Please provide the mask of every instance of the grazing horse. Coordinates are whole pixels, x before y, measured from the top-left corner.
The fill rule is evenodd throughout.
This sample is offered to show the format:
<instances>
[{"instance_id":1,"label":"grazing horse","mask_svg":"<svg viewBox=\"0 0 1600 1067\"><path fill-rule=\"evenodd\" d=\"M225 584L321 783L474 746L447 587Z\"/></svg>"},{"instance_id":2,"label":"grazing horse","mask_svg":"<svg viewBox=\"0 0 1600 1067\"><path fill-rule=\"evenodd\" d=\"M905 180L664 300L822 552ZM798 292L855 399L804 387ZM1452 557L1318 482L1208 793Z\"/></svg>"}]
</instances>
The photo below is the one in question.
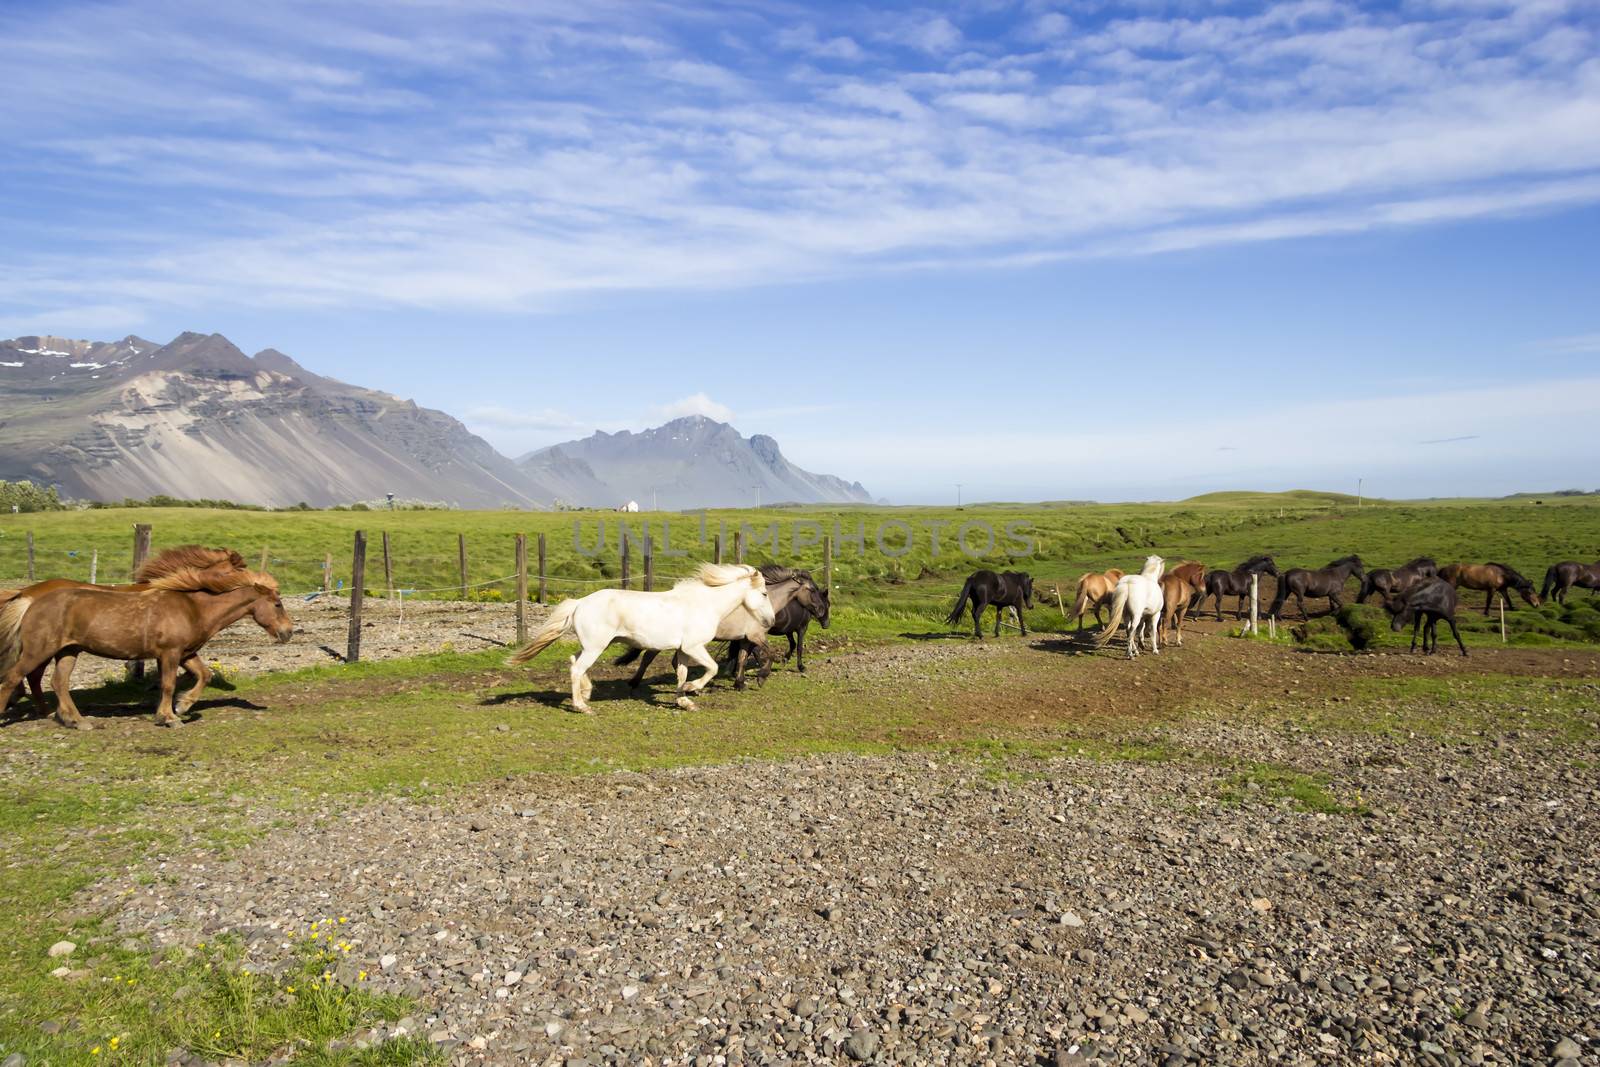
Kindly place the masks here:
<instances>
[{"instance_id":1,"label":"grazing horse","mask_svg":"<svg viewBox=\"0 0 1600 1067\"><path fill-rule=\"evenodd\" d=\"M1588 589L1592 591L1600 591L1600 560L1588 565L1573 561L1564 561L1551 566L1546 573L1539 597L1544 600L1552 598L1559 603L1564 603L1568 592L1575 587Z\"/></svg>"},{"instance_id":2,"label":"grazing horse","mask_svg":"<svg viewBox=\"0 0 1600 1067\"><path fill-rule=\"evenodd\" d=\"M1498 593L1508 609L1514 608L1507 589L1515 589L1531 607L1540 607L1541 600L1530 581L1506 564L1492 562L1483 564L1451 564L1440 569L1438 576L1455 587L1487 592L1484 614L1489 615Z\"/></svg>"},{"instance_id":3,"label":"grazing horse","mask_svg":"<svg viewBox=\"0 0 1600 1067\"><path fill-rule=\"evenodd\" d=\"M1178 646L1182 648L1181 626L1193 601L1203 593L1206 570L1202 563L1187 562L1174 567L1159 579L1163 597L1162 627L1166 627Z\"/></svg>"},{"instance_id":4,"label":"grazing horse","mask_svg":"<svg viewBox=\"0 0 1600 1067\"><path fill-rule=\"evenodd\" d=\"M1098 647L1107 644L1126 616L1128 627L1128 657L1132 659L1138 655L1138 636L1142 627L1148 636L1150 650L1154 655L1159 653L1158 632L1164 605L1164 596L1161 584L1164 561L1160 556L1149 556L1140 574L1124 576L1118 583L1113 599L1110 619L1096 640Z\"/></svg>"},{"instance_id":5,"label":"grazing horse","mask_svg":"<svg viewBox=\"0 0 1600 1067\"><path fill-rule=\"evenodd\" d=\"M160 726L181 726L180 714L189 710L212 675L199 653L213 635L247 615L282 644L293 636L293 624L282 605L277 583L271 576L245 570L180 567L148 583L146 588L122 591L72 585L14 597L0 607L0 707L5 706L20 681L52 659L56 661L53 685L57 698L56 719L64 725L85 730L91 728L70 698L70 679L78 655L84 653L120 660L155 659L159 666L161 693L155 720ZM190 670L197 682L173 705L179 667Z\"/></svg>"},{"instance_id":6,"label":"grazing horse","mask_svg":"<svg viewBox=\"0 0 1600 1067\"><path fill-rule=\"evenodd\" d=\"M1027 634L1023 608L1032 609L1032 577L1024 572L1006 572L999 574L989 570L978 570L966 580L954 608L945 621L949 624L957 624L970 601L975 637L982 640L981 617L987 607L994 606L996 610L995 636L999 637L1004 607L1012 607L1016 609L1022 634Z\"/></svg>"},{"instance_id":7,"label":"grazing horse","mask_svg":"<svg viewBox=\"0 0 1600 1067\"><path fill-rule=\"evenodd\" d=\"M1355 603L1363 603L1370 595L1377 594L1382 597L1401 594L1421 579L1437 576L1438 566L1435 560L1430 557L1418 557L1398 568L1392 569L1378 569L1368 572L1363 579Z\"/></svg>"},{"instance_id":8,"label":"grazing horse","mask_svg":"<svg viewBox=\"0 0 1600 1067\"><path fill-rule=\"evenodd\" d=\"M717 674L718 665L705 646L715 638L722 619L743 607L763 629L772 626L774 614L761 571L746 564L703 564L693 577L682 580L662 593L608 588L560 603L530 642L511 657L511 665L525 664L565 635L576 634L583 650L571 659L570 674L574 712L591 714L587 701L593 687L586 673L613 639L621 639L645 649L677 649L690 661L704 667L703 675L692 682L688 680L688 665L680 660L677 665L677 705L693 711L690 694L703 690Z\"/></svg>"},{"instance_id":9,"label":"grazing horse","mask_svg":"<svg viewBox=\"0 0 1600 1067\"><path fill-rule=\"evenodd\" d=\"M803 674L806 670L804 660L804 638L811 621L815 620L825 629L829 628L831 605L829 592L816 584L809 573L803 570L793 572L804 579L804 584L788 602L777 610L775 619L766 636L780 635L786 637L789 648L782 658L786 660L792 655L797 655L797 670ZM763 678L770 671L770 665L764 668Z\"/></svg>"},{"instance_id":10,"label":"grazing horse","mask_svg":"<svg viewBox=\"0 0 1600 1067\"><path fill-rule=\"evenodd\" d=\"M1271 555L1262 554L1251 557L1230 571L1214 570L1206 572L1204 587L1196 604L1191 606L1198 609L1207 597L1215 597L1214 605L1218 622L1222 619L1222 599L1224 595L1238 596L1237 618L1242 619L1246 617L1251 574L1265 574L1276 578L1279 572Z\"/></svg>"},{"instance_id":11,"label":"grazing horse","mask_svg":"<svg viewBox=\"0 0 1600 1067\"><path fill-rule=\"evenodd\" d=\"M1304 596L1325 597L1329 600L1331 614L1335 614L1343 607L1342 594L1345 583L1352 575L1359 579L1364 577L1364 568L1359 556L1351 555L1341 558L1318 570L1295 568L1285 572L1278 584L1278 589L1268 613L1273 619L1281 619L1281 612L1288 596L1294 594L1303 619L1309 619L1304 600Z\"/></svg>"},{"instance_id":12,"label":"grazing horse","mask_svg":"<svg viewBox=\"0 0 1600 1067\"><path fill-rule=\"evenodd\" d=\"M48 579L18 590L0 591L0 607L18 597L36 597L43 593L66 588L96 589L106 591L135 592L149 589L152 581L186 568L204 572L242 571L247 567L244 558L235 551L228 549L210 549L195 545L183 545L164 551L141 564L135 575L133 584L116 586L90 583L69 579ZM49 665L46 661L27 674L28 689L35 704L41 709L45 707L42 683L43 675Z\"/></svg>"},{"instance_id":13,"label":"grazing horse","mask_svg":"<svg viewBox=\"0 0 1600 1067\"><path fill-rule=\"evenodd\" d=\"M753 653L761 662L761 680L770 674L772 657L766 641L770 627L762 626L752 614L740 607L719 622L716 639L729 641L735 664L735 689L745 690L744 672L747 659ZM785 610L797 596L811 597L813 591L820 595L809 573L769 564L760 567L776 619L781 619ZM642 661L629 682L630 689L638 689L650 664L658 654L658 650L633 647L616 660L617 665L624 665L642 657Z\"/></svg>"},{"instance_id":14,"label":"grazing horse","mask_svg":"<svg viewBox=\"0 0 1600 1067\"><path fill-rule=\"evenodd\" d=\"M1102 608L1110 605L1115 592L1116 584L1125 575L1122 570L1113 568L1103 572L1087 572L1079 578L1076 588L1074 613L1079 631L1084 628L1084 618L1092 609L1097 624L1103 624L1100 614Z\"/></svg>"},{"instance_id":15,"label":"grazing horse","mask_svg":"<svg viewBox=\"0 0 1600 1067\"><path fill-rule=\"evenodd\" d=\"M1411 585L1403 593L1386 596L1384 606L1391 616L1391 630L1400 633L1409 622L1413 627L1413 638L1410 650L1416 651L1417 631L1421 627L1424 654L1431 654L1437 651L1437 623L1442 619L1448 622L1463 657L1469 655L1460 637L1455 618L1457 599L1455 587L1447 581L1437 577L1426 577Z\"/></svg>"}]
</instances>

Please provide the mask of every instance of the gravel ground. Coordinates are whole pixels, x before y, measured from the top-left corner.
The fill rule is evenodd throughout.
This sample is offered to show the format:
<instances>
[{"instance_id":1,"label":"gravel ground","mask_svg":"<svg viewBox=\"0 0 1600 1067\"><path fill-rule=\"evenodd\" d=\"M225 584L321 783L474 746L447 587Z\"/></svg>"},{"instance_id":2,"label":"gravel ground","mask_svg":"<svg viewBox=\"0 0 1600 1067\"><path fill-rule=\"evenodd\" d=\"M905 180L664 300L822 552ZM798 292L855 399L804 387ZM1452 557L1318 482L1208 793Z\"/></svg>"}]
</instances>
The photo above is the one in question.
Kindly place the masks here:
<instances>
[{"instance_id":1,"label":"gravel ground","mask_svg":"<svg viewBox=\"0 0 1600 1067\"><path fill-rule=\"evenodd\" d=\"M1214 761L1124 762L1071 758L1012 765L998 778L978 764L916 757L845 757L579 779L518 779L442 803L389 799L277 829L231 860L194 856L164 864L153 887L122 880L97 887L91 904L116 909L122 928L167 946L237 931L261 967L287 955L286 932L335 915L352 950L342 974L417 995L424 1006L399 1028L428 1035L460 1063L672 1064L869 1063L1600 1063L1600 783L1596 745L1556 748L1526 735L1473 746L1326 736L1206 723L1171 735L1190 750L1328 771L1333 795L1370 806L1370 816L1309 814L1266 799L1224 804Z\"/></svg>"}]
</instances>

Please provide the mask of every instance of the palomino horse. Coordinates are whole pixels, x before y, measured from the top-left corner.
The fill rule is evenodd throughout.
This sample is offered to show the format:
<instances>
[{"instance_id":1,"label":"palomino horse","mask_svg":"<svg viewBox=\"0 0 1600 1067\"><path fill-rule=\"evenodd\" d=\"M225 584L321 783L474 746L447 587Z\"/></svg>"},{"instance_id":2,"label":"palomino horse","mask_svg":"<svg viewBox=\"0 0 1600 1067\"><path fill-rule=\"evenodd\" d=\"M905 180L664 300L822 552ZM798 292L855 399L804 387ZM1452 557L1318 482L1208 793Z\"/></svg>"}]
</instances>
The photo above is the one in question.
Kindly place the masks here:
<instances>
[{"instance_id":1,"label":"palomino horse","mask_svg":"<svg viewBox=\"0 0 1600 1067\"><path fill-rule=\"evenodd\" d=\"M1186 562L1174 567L1160 578L1164 604L1161 624L1170 631L1177 646L1182 647L1181 626L1194 599L1201 595L1204 588L1206 570L1203 564L1196 562Z\"/></svg>"},{"instance_id":2,"label":"palomino horse","mask_svg":"<svg viewBox=\"0 0 1600 1067\"><path fill-rule=\"evenodd\" d=\"M49 579L18 590L0 592L0 607L20 596L34 597L57 589L76 588L126 592L138 592L150 588L149 582L187 568L208 572L243 571L246 566L244 558L231 549L210 549L195 545L183 545L165 551L141 564L134 576L134 584L116 586L83 582L70 579ZM43 710L45 706L42 683L48 661L27 674L28 689L35 705Z\"/></svg>"},{"instance_id":3,"label":"palomino horse","mask_svg":"<svg viewBox=\"0 0 1600 1067\"><path fill-rule=\"evenodd\" d=\"M1411 585L1403 593L1385 597L1384 606L1391 616L1391 631L1400 633L1409 622L1413 627L1412 652L1416 650L1418 627L1422 630L1423 651L1425 655L1437 651L1437 624L1442 619L1447 621L1463 657L1469 655L1460 637L1455 618L1457 599L1455 587L1440 578L1428 576Z\"/></svg>"},{"instance_id":4,"label":"palomino horse","mask_svg":"<svg viewBox=\"0 0 1600 1067\"><path fill-rule=\"evenodd\" d=\"M744 564L703 564L693 577L680 581L664 592L605 589L560 603L530 642L511 657L512 665L526 663L565 635L576 634L583 649L579 655L572 657L570 671L574 712L590 714L587 698L593 690L587 672L610 642L619 638L645 649L676 649L705 670L693 683L687 680L688 665L680 661L677 667L677 704L690 711L695 707L688 694L701 691L716 676L718 665L705 646L715 638L721 620L743 606L764 629L771 626L775 617L760 570Z\"/></svg>"},{"instance_id":5,"label":"palomino horse","mask_svg":"<svg viewBox=\"0 0 1600 1067\"><path fill-rule=\"evenodd\" d=\"M1418 557L1398 568L1392 569L1376 569L1367 573L1362 582L1356 597L1356 603L1364 603L1367 597L1375 593L1384 598L1401 594L1422 579L1438 576L1438 565L1432 557Z\"/></svg>"},{"instance_id":6,"label":"palomino horse","mask_svg":"<svg viewBox=\"0 0 1600 1067\"><path fill-rule=\"evenodd\" d=\"M1222 620L1222 599L1224 595L1236 596L1238 601L1236 618L1243 619L1246 614L1250 589L1250 575L1263 574L1278 577L1278 571L1272 556L1263 554L1254 556L1229 571L1217 570L1208 571L1205 576L1205 588L1201 593L1197 604L1193 605L1198 611L1207 597L1214 597L1217 620Z\"/></svg>"},{"instance_id":7,"label":"palomino horse","mask_svg":"<svg viewBox=\"0 0 1600 1067\"><path fill-rule=\"evenodd\" d=\"M761 625L754 615L740 607L721 620L715 639L730 641L735 665L735 689L745 689L744 672L747 658L754 653L761 662L760 680L770 674L772 658L767 646L768 627ZM766 583L767 594L776 618L780 618L787 607L797 597L810 596L816 585L808 572L767 563L759 568ZM643 658L629 682L630 690L639 688L650 664L660 651L636 648L631 648L615 661L619 666Z\"/></svg>"},{"instance_id":8,"label":"palomino horse","mask_svg":"<svg viewBox=\"0 0 1600 1067\"><path fill-rule=\"evenodd\" d=\"M70 677L79 653L124 660L155 659L159 666L161 694L156 713L156 724L176 727L212 676L199 653L213 635L247 615L282 643L293 637L293 624L282 605L276 581L268 575L242 570L177 568L140 590L122 591L71 586L13 598L0 609L0 707L27 675L55 658L53 685L58 703L55 717L65 726L90 729L70 697ZM174 694L179 667L188 669L197 681L174 706Z\"/></svg>"},{"instance_id":9,"label":"palomino horse","mask_svg":"<svg viewBox=\"0 0 1600 1067\"><path fill-rule=\"evenodd\" d=\"M1515 589L1531 607L1540 607L1541 600L1530 581L1506 564L1492 562L1484 564L1452 564L1440 569L1438 576L1455 587L1487 592L1484 614L1489 614L1498 593L1509 610L1513 607L1507 589Z\"/></svg>"},{"instance_id":10,"label":"palomino horse","mask_svg":"<svg viewBox=\"0 0 1600 1067\"><path fill-rule=\"evenodd\" d=\"M1564 603L1568 592L1575 587L1588 589L1592 591L1600 591L1600 561L1590 564L1571 561L1563 561L1548 568L1539 596L1543 599L1554 598L1557 603Z\"/></svg>"},{"instance_id":11,"label":"palomino horse","mask_svg":"<svg viewBox=\"0 0 1600 1067\"><path fill-rule=\"evenodd\" d=\"M1331 614L1335 614L1343 607L1342 596L1345 583L1352 575L1359 579L1364 577L1364 568L1359 556L1351 555L1339 559L1318 570L1296 568L1284 572L1268 614L1273 618L1281 619L1281 611L1288 596L1294 594L1303 618L1309 619L1304 600L1304 596L1325 597L1329 600Z\"/></svg>"},{"instance_id":12,"label":"palomino horse","mask_svg":"<svg viewBox=\"0 0 1600 1067\"><path fill-rule=\"evenodd\" d=\"M999 574L989 570L978 570L966 580L953 610L947 618L947 624L957 624L970 601L975 635L978 639L982 640L981 617L988 606L994 606L996 610L995 636L998 638L1005 607L1013 607L1016 611L1022 634L1027 634L1023 608L1032 608L1032 577L1025 572L1007 572Z\"/></svg>"},{"instance_id":13,"label":"palomino horse","mask_svg":"<svg viewBox=\"0 0 1600 1067\"><path fill-rule=\"evenodd\" d=\"M1084 618L1092 609L1097 624L1101 624L1100 610L1111 603L1117 583L1125 575L1122 570L1113 568L1103 572L1090 572L1083 574L1077 582L1074 613L1079 631L1084 628Z\"/></svg>"},{"instance_id":14,"label":"palomino horse","mask_svg":"<svg viewBox=\"0 0 1600 1067\"><path fill-rule=\"evenodd\" d=\"M1147 633L1150 651L1155 654L1159 653L1158 632L1164 604L1164 597L1160 582L1165 562L1160 556L1149 556L1140 574L1124 576L1118 583L1113 598L1110 619L1096 640L1097 645L1105 646L1126 617L1128 625L1128 657L1132 660L1138 653L1138 636L1142 626Z\"/></svg>"}]
</instances>

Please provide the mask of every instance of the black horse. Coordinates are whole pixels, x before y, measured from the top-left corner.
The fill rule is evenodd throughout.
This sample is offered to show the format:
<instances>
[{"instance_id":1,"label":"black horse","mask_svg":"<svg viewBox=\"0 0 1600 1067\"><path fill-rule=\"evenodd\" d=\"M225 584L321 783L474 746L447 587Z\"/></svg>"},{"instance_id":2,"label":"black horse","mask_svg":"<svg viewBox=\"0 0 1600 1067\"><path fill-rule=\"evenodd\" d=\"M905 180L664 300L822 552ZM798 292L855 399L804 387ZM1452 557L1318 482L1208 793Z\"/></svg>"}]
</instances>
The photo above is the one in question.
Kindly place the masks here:
<instances>
[{"instance_id":1,"label":"black horse","mask_svg":"<svg viewBox=\"0 0 1600 1067\"><path fill-rule=\"evenodd\" d=\"M1250 588L1250 575L1263 574L1278 578L1279 572L1271 555L1255 555L1230 571L1208 570L1204 577L1204 587L1191 606L1191 610L1202 606L1207 597L1215 597L1216 618L1220 621L1222 617L1222 599L1225 594L1238 597L1237 619L1245 618Z\"/></svg>"},{"instance_id":2,"label":"black horse","mask_svg":"<svg viewBox=\"0 0 1600 1067\"><path fill-rule=\"evenodd\" d=\"M806 670L804 659L804 641L806 632L813 619L824 629L830 628L830 593L810 580L809 572L795 572L805 575L809 585L776 612L774 623L767 634L784 636L788 642L788 650L781 658L786 661L791 655L797 657L797 670L803 674ZM737 656L747 643L756 648L752 642L737 640L730 644L730 652ZM768 662L759 676L763 679L770 673L770 662L773 657L769 649L767 653Z\"/></svg>"},{"instance_id":3,"label":"black horse","mask_svg":"<svg viewBox=\"0 0 1600 1067\"><path fill-rule=\"evenodd\" d=\"M1413 627L1412 652L1416 650L1418 628L1422 630L1423 654L1431 654L1437 651L1437 624L1442 619L1448 622L1463 657L1469 655L1460 637L1455 618L1457 599L1455 587L1448 582L1435 577L1428 577L1411 586L1403 593L1386 597L1383 605L1391 616L1391 631L1401 632L1408 623Z\"/></svg>"},{"instance_id":4,"label":"black horse","mask_svg":"<svg viewBox=\"0 0 1600 1067\"><path fill-rule=\"evenodd\" d=\"M1368 572L1363 579L1355 603L1364 603L1368 597L1374 594L1384 597L1401 594L1421 579L1435 577L1438 572L1438 563L1432 557L1418 557L1398 568L1392 569L1378 569Z\"/></svg>"},{"instance_id":5,"label":"black horse","mask_svg":"<svg viewBox=\"0 0 1600 1067\"><path fill-rule=\"evenodd\" d=\"M1568 592L1574 587L1600 591L1600 561L1588 565L1573 561L1564 561L1551 566L1547 571L1540 594L1540 600L1553 598L1560 603L1564 603Z\"/></svg>"},{"instance_id":6,"label":"black horse","mask_svg":"<svg viewBox=\"0 0 1600 1067\"><path fill-rule=\"evenodd\" d=\"M1303 618L1309 619L1304 600L1305 596L1326 597L1330 604L1330 614L1336 614L1343 606L1342 595L1345 583L1350 577L1363 578L1366 572L1358 555L1350 555L1339 559L1318 570L1295 568L1286 572L1280 581L1268 615L1275 619L1281 619L1281 611L1288 596L1294 594Z\"/></svg>"},{"instance_id":7,"label":"black horse","mask_svg":"<svg viewBox=\"0 0 1600 1067\"><path fill-rule=\"evenodd\" d=\"M981 617L987 607L994 606L996 610L995 636L999 637L1004 608L1011 607L1016 609L1023 636L1027 634L1023 608L1032 609L1033 580L1026 572L1007 572L999 574L989 570L978 570L966 580L955 607L946 620L949 624L957 624L970 601L975 636L982 640Z\"/></svg>"}]
</instances>

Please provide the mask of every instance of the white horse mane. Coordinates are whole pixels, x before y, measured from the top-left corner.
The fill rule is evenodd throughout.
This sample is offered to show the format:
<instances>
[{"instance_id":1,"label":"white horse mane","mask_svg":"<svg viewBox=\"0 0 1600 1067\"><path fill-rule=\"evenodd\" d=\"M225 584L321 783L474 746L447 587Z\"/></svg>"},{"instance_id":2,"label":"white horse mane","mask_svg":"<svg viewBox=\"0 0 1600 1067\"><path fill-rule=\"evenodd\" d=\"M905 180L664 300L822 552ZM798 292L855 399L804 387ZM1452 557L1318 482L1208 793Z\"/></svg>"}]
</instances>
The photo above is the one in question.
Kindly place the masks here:
<instances>
[{"instance_id":1,"label":"white horse mane","mask_svg":"<svg viewBox=\"0 0 1600 1067\"><path fill-rule=\"evenodd\" d=\"M733 563L705 563L700 566L694 574L675 583L675 588L691 583L712 587L725 586L744 579L754 578L753 588L765 588L765 580L758 569L749 565Z\"/></svg>"},{"instance_id":2,"label":"white horse mane","mask_svg":"<svg viewBox=\"0 0 1600 1067\"><path fill-rule=\"evenodd\" d=\"M1153 580L1158 580L1162 577L1165 561L1161 556L1152 555L1147 558L1140 575Z\"/></svg>"}]
</instances>

